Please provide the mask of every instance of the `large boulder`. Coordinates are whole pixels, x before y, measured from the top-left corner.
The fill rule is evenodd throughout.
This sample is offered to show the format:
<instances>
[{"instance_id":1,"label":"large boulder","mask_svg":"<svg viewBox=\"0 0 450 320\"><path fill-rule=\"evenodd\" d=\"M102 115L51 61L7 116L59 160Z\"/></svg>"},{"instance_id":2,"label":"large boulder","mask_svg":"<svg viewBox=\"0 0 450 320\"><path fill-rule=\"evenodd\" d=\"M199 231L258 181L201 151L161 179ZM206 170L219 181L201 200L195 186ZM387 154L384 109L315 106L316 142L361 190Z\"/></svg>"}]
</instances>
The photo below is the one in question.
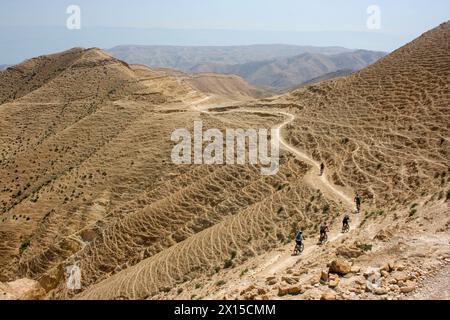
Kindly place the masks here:
<instances>
[{"instance_id":1,"label":"large boulder","mask_svg":"<svg viewBox=\"0 0 450 320\"><path fill-rule=\"evenodd\" d=\"M292 285L298 283L299 279L294 277L282 277L282 281L286 282L287 284Z\"/></svg>"},{"instance_id":2,"label":"large boulder","mask_svg":"<svg viewBox=\"0 0 450 320\"><path fill-rule=\"evenodd\" d=\"M338 259L334 260L330 263L329 272L332 273L340 275L345 275L349 273L351 273L351 264L348 262L342 259Z\"/></svg>"},{"instance_id":3,"label":"large boulder","mask_svg":"<svg viewBox=\"0 0 450 320\"><path fill-rule=\"evenodd\" d=\"M354 245L350 246L343 245L343 246L338 247L336 250L336 254L341 257L348 259L355 258L357 258L364 254L364 252L359 248Z\"/></svg>"},{"instance_id":4,"label":"large boulder","mask_svg":"<svg viewBox=\"0 0 450 320\"><path fill-rule=\"evenodd\" d=\"M293 286L283 287L279 287L278 294L280 297L288 295L297 295L301 294L305 292L305 289L300 285L295 285Z\"/></svg>"},{"instance_id":5,"label":"large boulder","mask_svg":"<svg viewBox=\"0 0 450 320\"><path fill-rule=\"evenodd\" d=\"M319 299L329 301L336 300L336 292L332 290L328 290L324 292L323 291L321 298Z\"/></svg>"},{"instance_id":6,"label":"large boulder","mask_svg":"<svg viewBox=\"0 0 450 320\"><path fill-rule=\"evenodd\" d=\"M267 290L263 288L259 287L257 287L254 285L250 285L249 287L245 289L240 293L243 299L246 300L259 300L261 296L265 295L267 294Z\"/></svg>"},{"instance_id":7,"label":"large boulder","mask_svg":"<svg viewBox=\"0 0 450 320\"><path fill-rule=\"evenodd\" d=\"M391 274L394 279L398 281L396 282L405 282L411 279L412 279L412 275L411 277L407 272L401 271L395 271L395 272Z\"/></svg>"}]
</instances>

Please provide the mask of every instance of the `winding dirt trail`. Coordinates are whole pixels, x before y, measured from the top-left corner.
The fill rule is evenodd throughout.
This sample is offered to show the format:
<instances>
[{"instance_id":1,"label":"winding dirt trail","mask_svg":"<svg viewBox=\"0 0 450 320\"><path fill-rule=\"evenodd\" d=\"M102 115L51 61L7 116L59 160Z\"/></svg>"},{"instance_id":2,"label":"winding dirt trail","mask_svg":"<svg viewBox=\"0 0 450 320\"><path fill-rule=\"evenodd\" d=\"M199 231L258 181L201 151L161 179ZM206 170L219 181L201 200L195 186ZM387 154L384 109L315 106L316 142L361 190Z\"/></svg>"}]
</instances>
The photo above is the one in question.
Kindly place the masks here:
<instances>
[{"instance_id":1,"label":"winding dirt trail","mask_svg":"<svg viewBox=\"0 0 450 320\"><path fill-rule=\"evenodd\" d=\"M302 151L289 144L281 133L284 128L296 119L295 115L281 111L271 111L255 109L245 109L216 112L213 110L224 106L209 106L205 109L199 108L197 104L193 109L200 112L211 116L230 113L263 113L273 115L280 115L287 118L284 122L275 127L275 139L278 139L280 147L292 153L300 160L308 164L312 167L305 176L305 181L311 188L320 190L325 196L341 203L351 212L354 210L354 204L351 198L336 186L330 182L326 174L320 175L320 164ZM263 278L274 275L291 267L298 261L298 257L292 255L292 244L284 248L282 253L276 255L269 260L267 264L263 265L254 272L253 276L256 278ZM307 256L318 249L318 244L314 242L316 239L305 241L305 250L301 256ZM334 228L330 231L328 242L334 242L343 236L339 225L338 229ZM360 215L358 214L352 217L353 230L359 226L360 220Z\"/></svg>"},{"instance_id":2,"label":"winding dirt trail","mask_svg":"<svg viewBox=\"0 0 450 320\"><path fill-rule=\"evenodd\" d=\"M221 107L223 106L209 107L206 109L200 109L197 105L193 108L199 112L211 115L234 113L263 113L273 115L280 115L288 118L287 120L274 128L276 132L275 138L279 140L280 147L281 147L295 155L299 159L314 167L307 174L305 177L306 182L315 189L319 189L326 195L336 200L340 201L349 208L353 208L353 202L351 198L331 183L326 174L322 175L317 174L320 170L320 164L308 155L288 143L283 136L281 132L285 127L294 121L296 117L292 114L280 111L271 112L266 110L257 110L259 109L252 110L244 109L219 112L210 111ZM207 100L203 99L200 101L203 102Z\"/></svg>"}]
</instances>

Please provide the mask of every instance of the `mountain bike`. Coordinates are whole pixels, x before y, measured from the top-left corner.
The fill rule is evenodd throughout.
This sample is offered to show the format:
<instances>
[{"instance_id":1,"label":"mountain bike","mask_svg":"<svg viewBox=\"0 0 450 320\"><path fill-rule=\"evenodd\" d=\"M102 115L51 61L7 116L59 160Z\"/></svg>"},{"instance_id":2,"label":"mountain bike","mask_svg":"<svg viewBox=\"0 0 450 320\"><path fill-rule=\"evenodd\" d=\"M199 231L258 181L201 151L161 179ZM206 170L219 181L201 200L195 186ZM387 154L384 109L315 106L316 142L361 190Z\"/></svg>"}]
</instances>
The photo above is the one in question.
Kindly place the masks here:
<instances>
[{"instance_id":1,"label":"mountain bike","mask_svg":"<svg viewBox=\"0 0 450 320\"><path fill-rule=\"evenodd\" d=\"M297 256L301 254L304 250L304 245L302 241L301 245L296 244L295 248L293 252L293 256Z\"/></svg>"},{"instance_id":2,"label":"mountain bike","mask_svg":"<svg viewBox=\"0 0 450 320\"><path fill-rule=\"evenodd\" d=\"M344 224L342 229L342 233L348 233L350 230L350 225L348 224Z\"/></svg>"},{"instance_id":3,"label":"mountain bike","mask_svg":"<svg viewBox=\"0 0 450 320\"><path fill-rule=\"evenodd\" d=\"M325 244L328 240L328 236L325 232L325 234L321 235L319 239L319 244L321 245Z\"/></svg>"}]
</instances>

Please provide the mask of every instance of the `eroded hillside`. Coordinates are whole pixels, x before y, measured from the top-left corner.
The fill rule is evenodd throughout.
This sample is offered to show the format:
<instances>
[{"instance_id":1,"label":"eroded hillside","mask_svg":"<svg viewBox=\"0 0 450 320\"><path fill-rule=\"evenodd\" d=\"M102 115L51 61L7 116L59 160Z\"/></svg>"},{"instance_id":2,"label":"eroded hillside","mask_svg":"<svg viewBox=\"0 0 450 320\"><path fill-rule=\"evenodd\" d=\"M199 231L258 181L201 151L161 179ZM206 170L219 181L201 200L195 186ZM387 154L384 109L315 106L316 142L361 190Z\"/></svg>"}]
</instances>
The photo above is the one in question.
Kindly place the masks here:
<instances>
[{"instance_id":1,"label":"eroded hillside","mask_svg":"<svg viewBox=\"0 0 450 320\"><path fill-rule=\"evenodd\" d=\"M447 270L450 259L449 180L450 24L446 23L362 71L347 77L318 83L281 96L252 101L253 93L235 79L231 82L210 75L194 84L184 74L171 70L153 70L143 66L130 66L96 49L77 49L50 57L41 57L12 68L18 70L28 69L27 76L19 77L11 70L0 73L1 80L12 84L2 95L4 102L0 107L0 208L2 212L0 226L0 282L29 277L40 282L48 299L118 299L198 298L285 299L351 299L406 298L413 293L427 298L436 292L424 292L420 287L443 277L436 270ZM278 138L282 149L280 169L275 176L263 176L256 165L176 165L171 162L171 133L178 128L193 129L194 120L202 120L204 128L276 128L282 136ZM352 198L358 191L364 199L362 213L351 215L352 225L350 233L340 234L342 216L354 210ZM82 269L82 290L68 290L64 269L75 263ZM301 227L307 236L302 256L291 256L293 235ZM316 244L319 223L326 221L331 227L329 242L322 246ZM373 269L381 274L381 282L374 288L366 283ZM319 177L317 168L322 161L326 164L326 174ZM47 59L53 59L59 67L48 67Z\"/></svg>"}]
</instances>

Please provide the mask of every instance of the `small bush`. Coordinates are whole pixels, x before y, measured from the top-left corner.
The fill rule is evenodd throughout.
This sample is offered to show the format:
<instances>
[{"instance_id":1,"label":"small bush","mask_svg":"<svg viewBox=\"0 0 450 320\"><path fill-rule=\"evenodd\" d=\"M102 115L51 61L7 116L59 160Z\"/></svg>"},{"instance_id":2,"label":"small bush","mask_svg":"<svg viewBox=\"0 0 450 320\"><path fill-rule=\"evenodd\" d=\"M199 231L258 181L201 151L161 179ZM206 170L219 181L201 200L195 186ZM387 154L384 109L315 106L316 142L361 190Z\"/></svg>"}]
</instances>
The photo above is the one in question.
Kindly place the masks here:
<instances>
[{"instance_id":1,"label":"small bush","mask_svg":"<svg viewBox=\"0 0 450 320\"><path fill-rule=\"evenodd\" d=\"M200 283L196 283L195 285L195 289L199 289L202 288L202 284Z\"/></svg>"},{"instance_id":2,"label":"small bush","mask_svg":"<svg viewBox=\"0 0 450 320\"><path fill-rule=\"evenodd\" d=\"M226 282L223 280L219 280L221 281L216 282L216 286L221 286L225 285Z\"/></svg>"},{"instance_id":3,"label":"small bush","mask_svg":"<svg viewBox=\"0 0 450 320\"><path fill-rule=\"evenodd\" d=\"M20 254L22 254L27 250L31 243L31 240L29 239L25 239L27 240L23 241L19 249Z\"/></svg>"},{"instance_id":4,"label":"small bush","mask_svg":"<svg viewBox=\"0 0 450 320\"><path fill-rule=\"evenodd\" d=\"M241 277L248 273L249 270L247 269L243 270L241 273Z\"/></svg>"},{"instance_id":5,"label":"small bush","mask_svg":"<svg viewBox=\"0 0 450 320\"><path fill-rule=\"evenodd\" d=\"M224 269L227 269L232 267L233 266L233 262L230 258L229 260L226 260L224 264Z\"/></svg>"},{"instance_id":6,"label":"small bush","mask_svg":"<svg viewBox=\"0 0 450 320\"><path fill-rule=\"evenodd\" d=\"M362 245L358 245L358 248L365 252L372 251L373 245L369 244L360 244Z\"/></svg>"}]
</instances>

